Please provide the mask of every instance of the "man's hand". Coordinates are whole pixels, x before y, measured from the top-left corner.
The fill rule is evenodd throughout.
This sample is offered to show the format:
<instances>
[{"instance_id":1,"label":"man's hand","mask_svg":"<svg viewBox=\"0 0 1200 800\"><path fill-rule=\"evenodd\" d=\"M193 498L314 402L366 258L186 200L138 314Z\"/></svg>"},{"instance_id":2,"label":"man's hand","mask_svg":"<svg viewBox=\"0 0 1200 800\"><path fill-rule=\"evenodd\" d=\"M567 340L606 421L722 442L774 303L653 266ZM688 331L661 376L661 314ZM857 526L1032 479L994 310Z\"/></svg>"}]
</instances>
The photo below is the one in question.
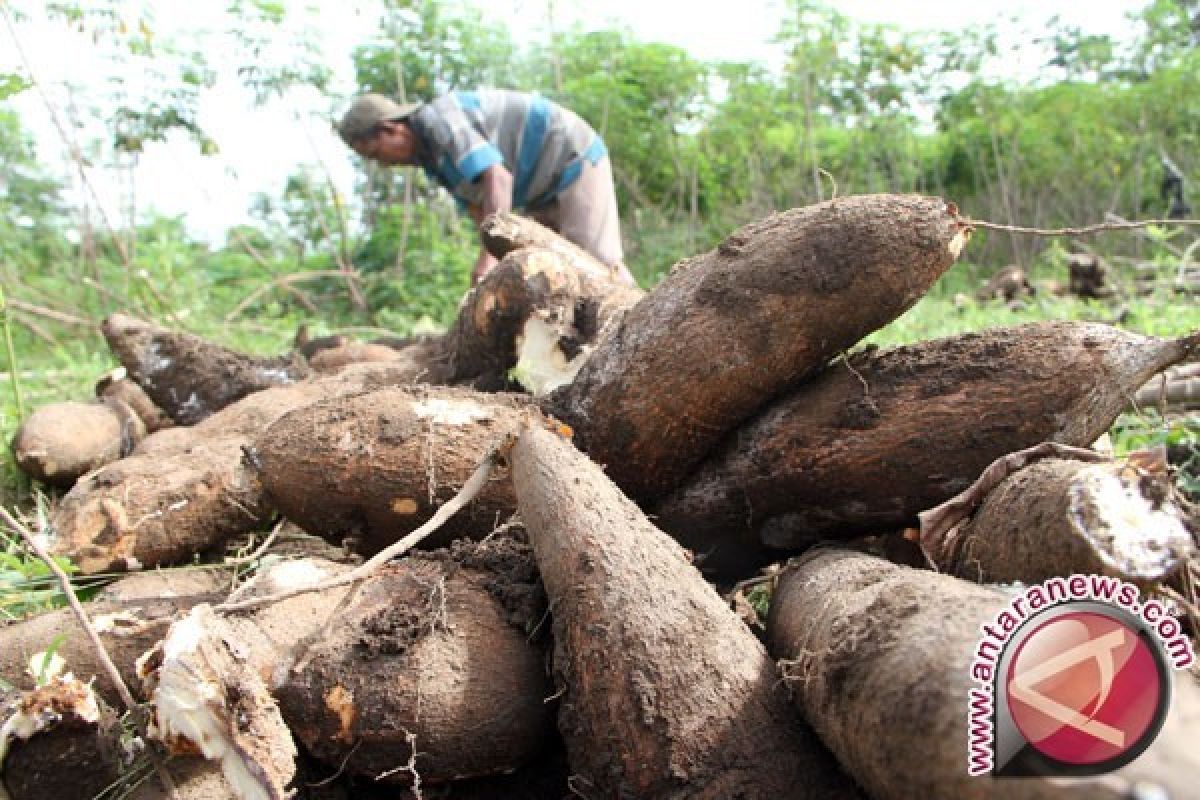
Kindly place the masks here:
<instances>
[{"instance_id":1,"label":"man's hand","mask_svg":"<svg viewBox=\"0 0 1200 800\"><path fill-rule=\"evenodd\" d=\"M478 179L482 189L481 203L469 205L468 210L477 227L481 226L484 219L491 214L509 211L512 206L512 193L513 179L511 174L503 165L496 164L485 170ZM481 243L480 253L472 272L472 285L476 284L498 262Z\"/></svg>"},{"instance_id":2,"label":"man's hand","mask_svg":"<svg viewBox=\"0 0 1200 800\"><path fill-rule=\"evenodd\" d=\"M486 249L482 248L472 271L471 281L471 285L475 286L498 262Z\"/></svg>"},{"instance_id":3,"label":"man's hand","mask_svg":"<svg viewBox=\"0 0 1200 800\"><path fill-rule=\"evenodd\" d=\"M481 205L481 215L477 223L490 214L512 210L513 176L502 164L494 164L481 173L478 180L482 190Z\"/></svg>"}]
</instances>

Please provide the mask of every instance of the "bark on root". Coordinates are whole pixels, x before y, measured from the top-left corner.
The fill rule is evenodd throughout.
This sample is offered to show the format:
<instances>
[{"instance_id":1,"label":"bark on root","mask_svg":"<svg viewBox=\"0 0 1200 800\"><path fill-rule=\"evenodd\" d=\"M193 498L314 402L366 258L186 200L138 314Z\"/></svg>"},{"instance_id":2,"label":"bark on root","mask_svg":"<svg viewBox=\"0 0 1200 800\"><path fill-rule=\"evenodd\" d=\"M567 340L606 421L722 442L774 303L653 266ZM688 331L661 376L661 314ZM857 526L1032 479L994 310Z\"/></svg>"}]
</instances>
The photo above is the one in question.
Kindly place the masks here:
<instances>
[{"instance_id":1,"label":"bark on root","mask_svg":"<svg viewBox=\"0 0 1200 800\"><path fill-rule=\"evenodd\" d=\"M308 368L298 356L259 358L239 353L191 334L174 332L123 314L113 314L104 321L102 330L109 345L132 379L178 424L191 425L250 393L273 386L287 385L307 376Z\"/></svg>"},{"instance_id":2,"label":"bark on root","mask_svg":"<svg viewBox=\"0 0 1200 800\"><path fill-rule=\"evenodd\" d=\"M800 550L823 538L847 538L914 525L917 514L963 491L995 458L1048 440L1084 448L1109 428L1126 404L1126 398L1151 375L1187 356L1190 340L1159 340L1092 323L1048 322L965 334L888 350L859 353L791 391L742 428L707 459L683 485L654 508L658 524L700 554L711 556L702 564L718 575L740 575L772 559L772 549Z\"/></svg>"},{"instance_id":3,"label":"bark on root","mask_svg":"<svg viewBox=\"0 0 1200 800\"><path fill-rule=\"evenodd\" d=\"M768 641L800 708L846 769L871 795L882 800L988 798L1126 798L1146 793L1158 797L1192 797L1200 759L1194 746L1195 726L1200 723L1200 691L1190 674L1177 674L1167 722L1150 748L1130 764L1110 774L1093 778L1005 780L967 774L968 711L973 659L981 639L980 625L991 622L1012 599L1012 595L940 574L898 566L867 555L847 551L819 550L801 558L778 578L768 619ZM901 736L897 731L920 732Z\"/></svg>"},{"instance_id":4,"label":"bark on root","mask_svg":"<svg viewBox=\"0 0 1200 800\"><path fill-rule=\"evenodd\" d=\"M758 641L693 568L678 545L654 527L599 469L565 440L538 426L525 429L512 452L513 479L552 609L556 676L562 694L559 728L566 742L577 791L586 797L709 797L713 798L826 797L854 795L850 784L812 733L788 707L771 662Z\"/></svg>"},{"instance_id":5,"label":"bark on root","mask_svg":"<svg viewBox=\"0 0 1200 800\"><path fill-rule=\"evenodd\" d=\"M969 226L944 200L914 196L869 195L843 198L779 214L734 232L712 252L682 262L604 337L571 384L548 398L547 410L577 430L581 445L635 501L651 500L674 488L728 431L733 429L779 391L824 366L829 359L910 307L956 259L968 236Z\"/></svg>"},{"instance_id":6,"label":"bark on root","mask_svg":"<svg viewBox=\"0 0 1200 800\"><path fill-rule=\"evenodd\" d=\"M1036 583L1055 576L1078 574L1107 574L1142 585L1166 579L1196 548L1184 514L1171 499L1172 482L1163 463L1158 470L1144 469L1131 462L1088 463L1055 458L1039 461L1016 471L991 490L972 517L929 549L940 569L963 578L988 583Z\"/></svg>"},{"instance_id":7,"label":"bark on root","mask_svg":"<svg viewBox=\"0 0 1200 800\"><path fill-rule=\"evenodd\" d=\"M330 766L379 780L427 787L457 779L508 772L535 759L553 737L553 705L544 702L552 693L543 667L544 653L528 641L545 607L529 595L540 595L528 548L507 539L493 539L482 545L462 544L455 553L432 558L413 555L367 579L339 615L339 624L303 655L296 667L287 671L275 693L291 729L310 753Z\"/></svg>"},{"instance_id":8,"label":"bark on root","mask_svg":"<svg viewBox=\"0 0 1200 800\"><path fill-rule=\"evenodd\" d=\"M421 525L464 484L477 466L480 455L500 437L516 431L530 402L524 397L480 393L446 387L387 388L314 404L287 414L260 434L253 448L266 490L276 509L309 532L336 541L348 537L359 552L375 553ZM443 546L461 536L482 537L516 508L507 474L500 470L467 509L421 546L429 548Z\"/></svg>"}]
</instances>

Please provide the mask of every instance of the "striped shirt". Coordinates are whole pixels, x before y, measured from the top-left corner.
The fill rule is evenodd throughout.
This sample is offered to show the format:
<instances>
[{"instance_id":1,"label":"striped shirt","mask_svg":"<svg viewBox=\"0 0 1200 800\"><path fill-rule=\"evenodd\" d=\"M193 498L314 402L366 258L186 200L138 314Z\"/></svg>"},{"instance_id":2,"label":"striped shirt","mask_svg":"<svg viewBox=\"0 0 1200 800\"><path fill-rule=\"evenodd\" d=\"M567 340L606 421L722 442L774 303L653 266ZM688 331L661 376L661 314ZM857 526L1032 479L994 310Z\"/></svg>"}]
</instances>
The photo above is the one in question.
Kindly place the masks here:
<instances>
[{"instance_id":1,"label":"striped shirt","mask_svg":"<svg viewBox=\"0 0 1200 800\"><path fill-rule=\"evenodd\" d=\"M538 95L505 90L455 91L421 106L407 121L424 146L417 160L427 173L465 204L481 205L483 187L476 181L487 168L500 163L513 175L513 208L536 209L548 203L579 176L584 158L594 165L607 154L603 140L577 114Z\"/></svg>"}]
</instances>

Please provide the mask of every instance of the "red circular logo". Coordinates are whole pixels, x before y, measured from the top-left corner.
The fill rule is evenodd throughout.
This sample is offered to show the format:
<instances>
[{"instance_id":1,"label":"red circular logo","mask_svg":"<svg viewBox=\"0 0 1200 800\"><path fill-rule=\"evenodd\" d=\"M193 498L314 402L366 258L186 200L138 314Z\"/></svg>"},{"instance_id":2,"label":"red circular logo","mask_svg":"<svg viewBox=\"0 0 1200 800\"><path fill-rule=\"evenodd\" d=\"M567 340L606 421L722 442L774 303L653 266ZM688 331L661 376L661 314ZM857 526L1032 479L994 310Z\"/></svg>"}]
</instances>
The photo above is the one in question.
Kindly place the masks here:
<instances>
[{"instance_id":1,"label":"red circular logo","mask_svg":"<svg viewBox=\"0 0 1200 800\"><path fill-rule=\"evenodd\" d=\"M1005 684L1012 721L1028 744L1042 754L1063 764L1094 765L1119 758L1136 748L1144 748L1155 734L1165 690L1157 660L1146 640L1121 620L1102 613L1079 611L1058 615L1034 629L1022 642L1010 662Z\"/></svg>"}]
</instances>

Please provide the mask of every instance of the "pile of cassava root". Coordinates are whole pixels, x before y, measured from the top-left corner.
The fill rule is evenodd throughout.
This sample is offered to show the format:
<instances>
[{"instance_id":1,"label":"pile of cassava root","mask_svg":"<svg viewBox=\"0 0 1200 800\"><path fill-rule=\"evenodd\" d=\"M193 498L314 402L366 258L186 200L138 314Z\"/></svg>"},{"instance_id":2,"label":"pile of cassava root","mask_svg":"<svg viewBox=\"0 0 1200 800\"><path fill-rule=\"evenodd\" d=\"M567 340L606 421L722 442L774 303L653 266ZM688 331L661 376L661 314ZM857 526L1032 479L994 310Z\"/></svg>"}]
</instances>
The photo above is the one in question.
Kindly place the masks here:
<instances>
[{"instance_id":1,"label":"pile of cassava root","mask_svg":"<svg viewBox=\"0 0 1200 800\"><path fill-rule=\"evenodd\" d=\"M455 325L442 336L365 344L334 338L301 341L286 357L256 358L119 314L104 321L104 333L124 372L103 382L97 401L44 407L28 419L12 443L18 463L37 480L68 487L41 534L84 575L128 571L85 606L99 646L68 608L0 628L0 677L17 687L0 728L0 782L11 798L184 798L772 798L1193 797L1200 763L1200 688L1188 672L1176 675L1168 723L1143 757L1102 778L1001 780L967 777L967 690L978 631L1012 596L1000 585L1080 572L1119 576L1168 601L1192 633L1195 524L1160 459L1115 459L1090 448L1150 378L1200 352L1200 334L1168 341L1097 324L1055 322L984 331L884 350L850 348L912 306L959 257L972 225L941 198L874 195L847 197L776 215L736 231L711 252L684 260L644 296L551 232L509 214L487 220L484 240L502 261L464 300ZM278 520L370 560L255 556L233 570L219 558L230 541L265 531ZM126 685L137 705L119 725ZM764 628L747 598L770 605Z\"/></svg>"}]
</instances>

